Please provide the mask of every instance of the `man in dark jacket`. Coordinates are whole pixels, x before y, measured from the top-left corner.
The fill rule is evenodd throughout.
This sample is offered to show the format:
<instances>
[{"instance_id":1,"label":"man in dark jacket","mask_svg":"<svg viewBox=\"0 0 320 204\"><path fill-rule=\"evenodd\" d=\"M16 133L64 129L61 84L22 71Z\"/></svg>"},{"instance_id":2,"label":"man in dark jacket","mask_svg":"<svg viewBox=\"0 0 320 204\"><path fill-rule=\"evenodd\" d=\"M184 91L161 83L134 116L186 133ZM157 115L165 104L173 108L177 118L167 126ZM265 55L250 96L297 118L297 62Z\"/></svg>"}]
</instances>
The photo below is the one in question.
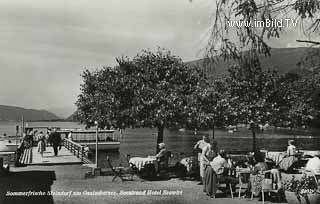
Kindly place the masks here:
<instances>
[{"instance_id":1,"label":"man in dark jacket","mask_svg":"<svg viewBox=\"0 0 320 204\"><path fill-rule=\"evenodd\" d=\"M53 147L54 152L54 156L57 156L58 154L58 147L61 146L61 138L60 133L57 132L55 128L54 131L50 134L49 139L49 140Z\"/></svg>"}]
</instances>

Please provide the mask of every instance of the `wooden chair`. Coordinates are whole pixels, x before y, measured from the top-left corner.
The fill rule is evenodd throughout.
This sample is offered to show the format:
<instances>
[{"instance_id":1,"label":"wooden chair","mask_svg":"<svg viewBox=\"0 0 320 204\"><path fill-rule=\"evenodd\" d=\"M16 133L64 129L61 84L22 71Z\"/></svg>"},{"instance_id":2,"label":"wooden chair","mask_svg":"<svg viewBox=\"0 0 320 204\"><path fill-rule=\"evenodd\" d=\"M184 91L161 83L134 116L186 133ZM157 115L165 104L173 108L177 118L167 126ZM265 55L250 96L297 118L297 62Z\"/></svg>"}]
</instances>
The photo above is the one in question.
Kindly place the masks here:
<instances>
[{"instance_id":1,"label":"wooden chair","mask_svg":"<svg viewBox=\"0 0 320 204\"><path fill-rule=\"evenodd\" d=\"M250 180L248 176L249 175L250 177L250 170L244 169L239 169L237 173L238 175L238 182L239 182L237 186L239 188L238 197L239 198L241 198L241 190L244 189L248 189L248 187Z\"/></svg>"},{"instance_id":2,"label":"wooden chair","mask_svg":"<svg viewBox=\"0 0 320 204\"><path fill-rule=\"evenodd\" d=\"M281 187L280 172L276 169L272 170L268 170L260 173L261 174L263 178L261 184L261 190L262 200L263 204L265 203L265 193L274 193L277 195L278 200L280 200L280 196L279 191ZM251 194L251 201L253 198L253 191ZM278 175L279 173L278 178L275 178L275 176L278 172ZM277 172L275 172L276 170Z\"/></svg>"},{"instance_id":3,"label":"wooden chair","mask_svg":"<svg viewBox=\"0 0 320 204\"><path fill-rule=\"evenodd\" d=\"M131 167L125 167L121 166L115 167L113 166L109 157L110 156L107 156L107 160L108 164L112 171L114 175L113 180L112 178L112 182L117 178L119 177L120 178L122 182L126 180L124 177L124 176L129 174L130 176L130 180L133 180L134 172Z\"/></svg>"},{"instance_id":4,"label":"wooden chair","mask_svg":"<svg viewBox=\"0 0 320 204\"><path fill-rule=\"evenodd\" d=\"M166 171L168 169L169 165L169 159L172 158L172 154L171 151L167 151L164 155L165 156L160 157L158 161L159 163L159 171Z\"/></svg>"},{"instance_id":5,"label":"wooden chair","mask_svg":"<svg viewBox=\"0 0 320 204\"><path fill-rule=\"evenodd\" d=\"M226 188L228 188L228 184L226 184L227 183L218 179L217 180L217 184L216 184L218 188L220 188L218 187L222 184L225 184L226 185ZM233 198L233 192L231 184L229 184L229 187L231 198Z\"/></svg>"}]
</instances>

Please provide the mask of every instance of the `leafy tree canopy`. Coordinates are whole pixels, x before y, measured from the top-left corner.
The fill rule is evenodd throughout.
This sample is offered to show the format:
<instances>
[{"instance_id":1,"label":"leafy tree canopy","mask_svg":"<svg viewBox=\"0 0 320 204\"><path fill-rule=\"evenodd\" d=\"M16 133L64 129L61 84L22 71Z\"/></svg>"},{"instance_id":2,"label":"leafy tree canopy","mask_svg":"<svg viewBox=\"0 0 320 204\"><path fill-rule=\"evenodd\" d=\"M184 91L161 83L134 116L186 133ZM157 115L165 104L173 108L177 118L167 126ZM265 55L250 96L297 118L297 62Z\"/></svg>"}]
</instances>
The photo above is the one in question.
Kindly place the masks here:
<instances>
[{"instance_id":1,"label":"leafy tree canopy","mask_svg":"<svg viewBox=\"0 0 320 204\"><path fill-rule=\"evenodd\" d=\"M101 127L113 125L120 128L131 127L158 127L160 136L158 142L162 141L164 127L176 127L188 125L199 125L206 122L205 111L204 104L209 93L207 88L208 84L206 77L199 69L185 65L179 57L172 55L169 51L160 48L155 52L144 50L132 59L125 57L117 58L118 66L112 68L108 67L90 72L87 70L82 74L84 82L81 86L81 93L76 104L78 108L78 118L88 126L92 126L94 121L98 121Z\"/></svg>"}]
</instances>

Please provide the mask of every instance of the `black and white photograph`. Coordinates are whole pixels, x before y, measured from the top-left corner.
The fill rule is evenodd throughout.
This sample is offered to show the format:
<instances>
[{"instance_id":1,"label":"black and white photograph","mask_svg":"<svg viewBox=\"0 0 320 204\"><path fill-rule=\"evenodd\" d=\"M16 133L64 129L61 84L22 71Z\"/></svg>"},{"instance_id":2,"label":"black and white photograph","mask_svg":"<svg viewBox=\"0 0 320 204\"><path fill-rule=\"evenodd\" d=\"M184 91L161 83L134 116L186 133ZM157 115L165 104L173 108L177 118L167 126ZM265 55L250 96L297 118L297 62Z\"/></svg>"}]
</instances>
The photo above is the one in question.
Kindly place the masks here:
<instances>
[{"instance_id":1,"label":"black and white photograph","mask_svg":"<svg viewBox=\"0 0 320 204\"><path fill-rule=\"evenodd\" d=\"M320 204L320 0L0 0L0 204L214 204Z\"/></svg>"}]
</instances>

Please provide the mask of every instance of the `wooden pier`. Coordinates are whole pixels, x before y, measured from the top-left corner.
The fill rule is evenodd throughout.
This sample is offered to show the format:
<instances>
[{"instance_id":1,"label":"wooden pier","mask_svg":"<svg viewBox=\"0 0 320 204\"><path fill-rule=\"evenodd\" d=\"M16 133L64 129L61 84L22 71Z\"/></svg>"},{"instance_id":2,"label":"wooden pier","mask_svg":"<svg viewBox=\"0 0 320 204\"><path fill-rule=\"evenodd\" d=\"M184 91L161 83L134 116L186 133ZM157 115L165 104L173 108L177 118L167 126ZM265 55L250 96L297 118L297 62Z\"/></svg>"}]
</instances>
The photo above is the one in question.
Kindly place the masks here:
<instances>
[{"instance_id":1,"label":"wooden pier","mask_svg":"<svg viewBox=\"0 0 320 204\"><path fill-rule=\"evenodd\" d=\"M69 151L69 150L62 146L58 153L58 156L54 156L54 152L52 147L47 147L45 152L44 153L42 158L40 154L37 150L37 147L33 147L32 150L32 162L27 165L53 165L72 164L82 164L83 162Z\"/></svg>"},{"instance_id":2,"label":"wooden pier","mask_svg":"<svg viewBox=\"0 0 320 204\"><path fill-rule=\"evenodd\" d=\"M37 147L33 147L31 148L25 149L20 159L20 163L27 165L65 165L76 164L93 163L88 159L87 154L87 152L85 151L83 146L72 141L67 139L64 139L64 146L61 146L61 148L58 153L58 156L54 156L54 154L53 147L51 146L46 147L46 151L43 153L43 157L41 157L41 154L37 151L38 149Z\"/></svg>"}]
</instances>

